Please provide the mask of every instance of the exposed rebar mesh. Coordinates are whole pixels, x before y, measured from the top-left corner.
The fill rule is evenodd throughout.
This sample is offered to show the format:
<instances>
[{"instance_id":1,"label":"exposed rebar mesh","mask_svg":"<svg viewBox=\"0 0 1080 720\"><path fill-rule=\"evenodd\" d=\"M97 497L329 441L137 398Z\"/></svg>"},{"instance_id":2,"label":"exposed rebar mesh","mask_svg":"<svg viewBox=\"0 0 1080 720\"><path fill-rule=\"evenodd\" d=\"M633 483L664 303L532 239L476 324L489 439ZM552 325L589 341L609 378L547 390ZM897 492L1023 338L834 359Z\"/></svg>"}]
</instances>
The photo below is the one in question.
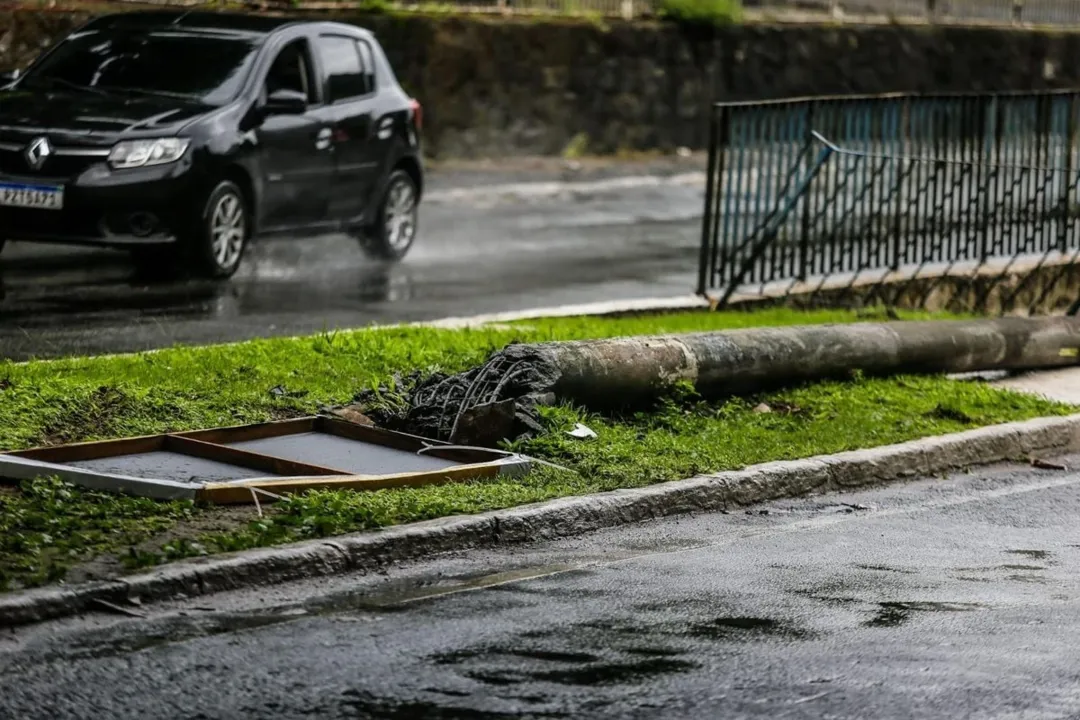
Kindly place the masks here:
<instances>
[{"instance_id":1,"label":"exposed rebar mesh","mask_svg":"<svg viewBox=\"0 0 1080 720\"><path fill-rule=\"evenodd\" d=\"M509 359L498 353L483 366L463 374L448 377L420 388L412 395L408 418L427 418L436 438L447 439L455 437L462 415L478 406L494 403L514 397L513 392L517 389L516 378L525 379L530 375L530 366L522 361Z\"/></svg>"},{"instance_id":2,"label":"exposed rebar mesh","mask_svg":"<svg viewBox=\"0 0 1080 720\"><path fill-rule=\"evenodd\" d=\"M398 379L397 386L412 384L396 407L388 407L387 398L396 393L386 388L360 393L354 401L381 426L440 440L477 442L510 439L540 428L535 407L550 390L557 375L550 364L531 355L514 351L515 345L493 355L484 365L456 375L436 374L422 380L415 376L405 380ZM478 425L500 425L490 428L490 434ZM470 423L470 415L477 412Z\"/></svg>"}]
</instances>

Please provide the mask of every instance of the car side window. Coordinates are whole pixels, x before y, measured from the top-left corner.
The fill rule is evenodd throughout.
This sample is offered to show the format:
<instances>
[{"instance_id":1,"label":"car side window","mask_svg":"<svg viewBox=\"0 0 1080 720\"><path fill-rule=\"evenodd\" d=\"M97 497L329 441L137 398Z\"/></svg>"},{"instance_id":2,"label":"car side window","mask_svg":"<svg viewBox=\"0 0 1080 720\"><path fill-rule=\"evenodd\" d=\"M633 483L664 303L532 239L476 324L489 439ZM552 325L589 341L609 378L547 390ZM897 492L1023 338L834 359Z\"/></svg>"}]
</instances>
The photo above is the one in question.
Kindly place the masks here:
<instances>
[{"instance_id":1,"label":"car side window","mask_svg":"<svg viewBox=\"0 0 1080 720\"><path fill-rule=\"evenodd\" d=\"M320 36L319 41L319 55L326 78L328 102L334 103L365 96L371 92L369 75L366 71L362 62L359 44L355 39L343 36Z\"/></svg>"},{"instance_id":2,"label":"car side window","mask_svg":"<svg viewBox=\"0 0 1080 720\"><path fill-rule=\"evenodd\" d=\"M368 93L372 93L376 91L375 64L373 51L369 43L365 41L359 41L357 44L360 52L362 64L362 68L366 78L366 89Z\"/></svg>"},{"instance_id":3,"label":"car side window","mask_svg":"<svg viewBox=\"0 0 1080 720\"><path fill-rule=\"evenodd\" d=\"M307 48L307 42L302 39L288 44L281 50L268 71L262 92L265 98L274 92L282 89L303 93L308 99L309 105L316 102L313 83L311 81L311 68Z\"/></svg>"}]
</instances>

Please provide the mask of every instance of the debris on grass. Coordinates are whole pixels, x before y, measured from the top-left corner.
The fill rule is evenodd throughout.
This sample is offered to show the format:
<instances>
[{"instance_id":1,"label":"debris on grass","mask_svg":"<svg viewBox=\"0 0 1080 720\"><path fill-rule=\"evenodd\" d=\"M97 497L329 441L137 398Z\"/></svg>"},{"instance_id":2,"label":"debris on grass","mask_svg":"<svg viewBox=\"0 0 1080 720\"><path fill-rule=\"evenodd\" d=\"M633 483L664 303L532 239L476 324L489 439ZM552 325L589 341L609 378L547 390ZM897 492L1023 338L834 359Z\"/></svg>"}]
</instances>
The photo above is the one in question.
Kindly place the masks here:
<instances>
[{"instance_id":1,"label":"debris on grass","mask_svg":"<svg viewBox=\"0 0 1080 720\"><path fill-rule=\"evenodd\" d=\"M577 439L589 439L598 437L596 433L584 424L577 423L573 429L567 432L568 435Z\"/></svg>"},{"instance_id":2,"label":"debris on grass","mask_svg":"<svg viewBox=\"0 0 1080 720\"><path fill-rule=\"evenodd\" d=\"M339 408L326 410L327 414L334 416L355 424L368 427L372 427L376 424L372 419L363 413L363 411L353 404Z\"/></svg>"},{"instance_id":3,"label":"debris on grass","mask_svg":"<svg viewBox=\"0 0 1080 720\"><path fill-rule=\"evenodd\" d=\"M308 391L306 390L290 391L281 385L276 385L270 389L270 393L273 397L280 398L293 398L295 399L302 398L308 395Z\"/></svg>"},{"instance_id":4,"label":"debris on grass","mask_svg":"<svg viewBox=\"0 0 1080 720\"><path fill-rule=\"evenodd\" d=\"M960 409L943 403L938 403L929 413L932 417L944 420L949 420L965 424L972 424L972 419L967 413Z\"/></svg>"}]
</instances>

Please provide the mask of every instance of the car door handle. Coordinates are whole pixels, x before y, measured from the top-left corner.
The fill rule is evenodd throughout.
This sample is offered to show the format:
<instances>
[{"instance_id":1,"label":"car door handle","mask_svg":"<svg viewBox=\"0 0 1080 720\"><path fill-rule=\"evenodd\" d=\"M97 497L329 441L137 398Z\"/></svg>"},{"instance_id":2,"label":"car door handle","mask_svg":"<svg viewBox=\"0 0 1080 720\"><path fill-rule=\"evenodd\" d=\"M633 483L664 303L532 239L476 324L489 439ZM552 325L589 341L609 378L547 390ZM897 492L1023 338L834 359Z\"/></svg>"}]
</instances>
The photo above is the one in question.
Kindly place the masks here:
<instances>
[{"instance_id":1,"label":"car door handle","mask_svg":"<svg viewBox=\"0 0 1080 720\"><path fill-rule=\"evenodd\" d=\"M322 128L319 132L317 136L315 145L317 150L325 150L331 147L332 131L328 128Z\"/></svg>"},{"instance_id":2,"label":"car door handle","mask_svg":"<svg viewBox=\"0 0 1080 720\"><path fill-rule=\"evenodd\" d=\"M393 134L394 117L388 116L381 119L377 127L377 135L378 139L383 140L389 139Z\"/></svg>"}]
</instances>

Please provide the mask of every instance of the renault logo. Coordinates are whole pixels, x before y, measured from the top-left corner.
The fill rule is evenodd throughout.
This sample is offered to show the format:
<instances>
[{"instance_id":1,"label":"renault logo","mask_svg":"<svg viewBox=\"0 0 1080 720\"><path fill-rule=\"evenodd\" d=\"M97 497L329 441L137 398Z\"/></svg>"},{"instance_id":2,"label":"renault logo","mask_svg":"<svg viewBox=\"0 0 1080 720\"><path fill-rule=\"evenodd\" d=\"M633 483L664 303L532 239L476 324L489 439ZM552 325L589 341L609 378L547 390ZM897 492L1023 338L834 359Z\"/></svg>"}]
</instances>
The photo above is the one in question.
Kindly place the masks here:
<instances>
[{"instance_id":1,"label":"renault logo","mask_svg":"<svg viewBox=\"0 0 1080 720\"><path fill-rule=\"evenodd\" d=\"M24 157L29 167L34 170L40 170L48 158L52 153L52 148L47 138L40 137L35 139L29 144L24 152Z\"/></svg>"}]
</instances>

